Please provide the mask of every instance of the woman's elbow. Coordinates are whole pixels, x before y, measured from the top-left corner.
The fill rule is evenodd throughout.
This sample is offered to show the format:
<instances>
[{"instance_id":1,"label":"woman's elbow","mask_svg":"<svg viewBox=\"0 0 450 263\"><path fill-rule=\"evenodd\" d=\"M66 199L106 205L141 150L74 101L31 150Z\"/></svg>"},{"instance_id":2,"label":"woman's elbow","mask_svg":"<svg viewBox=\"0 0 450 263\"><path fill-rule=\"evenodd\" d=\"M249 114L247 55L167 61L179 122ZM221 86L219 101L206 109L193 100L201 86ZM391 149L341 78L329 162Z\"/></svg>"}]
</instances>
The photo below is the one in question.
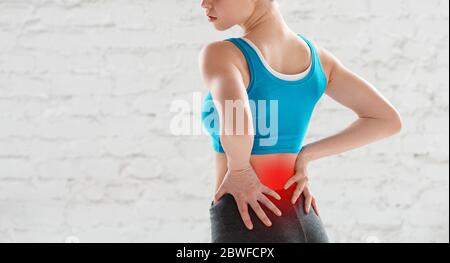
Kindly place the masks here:
<instances>
[{"instance_id":1,"label":"woman's elbow","mask_svg":"<svg viewBox=\"0 0 450 263\"><path fill-rule=\"evenodd\" d=\"M403 126L403 122L401 116L397 110L394 110L394 112L388 119L389 126L391 131L392 131L392 135L396 134L401 132Z\"/></svg>"}]
</instances>

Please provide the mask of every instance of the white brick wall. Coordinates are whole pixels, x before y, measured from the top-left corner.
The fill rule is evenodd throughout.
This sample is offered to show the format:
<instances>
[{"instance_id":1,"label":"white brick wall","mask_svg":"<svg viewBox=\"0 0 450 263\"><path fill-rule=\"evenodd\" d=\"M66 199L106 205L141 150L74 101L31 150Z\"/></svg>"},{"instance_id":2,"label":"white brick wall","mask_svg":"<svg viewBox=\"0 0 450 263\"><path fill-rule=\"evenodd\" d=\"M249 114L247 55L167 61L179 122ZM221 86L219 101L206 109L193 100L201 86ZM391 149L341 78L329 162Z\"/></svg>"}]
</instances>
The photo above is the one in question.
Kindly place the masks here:
<instances>
[{"instance_id":1,"label":"white brick wall","mask_svg":"<svg viewBox=\"0 0 450 263\"><path fill-rule=\"evenodd\" d=\"M199 1L176 0L0 0L0 242L161 242L209 242L209 204L214 182L212 153L208 136L173 136L169 131L170 105L176 98L191 101L193 91L206 93L198 71L197 55L202 46L211 41L239 35L237 27L227 32L216 32L205 19ZM449 242L449 118L448 114L449 74L448 0L385 0L297 1L279 0L286 20L293 30L304 34L330 50L350 68L375 85L401 112L404 122L402 134L366 147L314 162L311 167L312 186L318 198L322 216L333 242ZM333 134L350 123L355 115L324 96L314 115L307 142Z\"/></svg>"}]
</instances>

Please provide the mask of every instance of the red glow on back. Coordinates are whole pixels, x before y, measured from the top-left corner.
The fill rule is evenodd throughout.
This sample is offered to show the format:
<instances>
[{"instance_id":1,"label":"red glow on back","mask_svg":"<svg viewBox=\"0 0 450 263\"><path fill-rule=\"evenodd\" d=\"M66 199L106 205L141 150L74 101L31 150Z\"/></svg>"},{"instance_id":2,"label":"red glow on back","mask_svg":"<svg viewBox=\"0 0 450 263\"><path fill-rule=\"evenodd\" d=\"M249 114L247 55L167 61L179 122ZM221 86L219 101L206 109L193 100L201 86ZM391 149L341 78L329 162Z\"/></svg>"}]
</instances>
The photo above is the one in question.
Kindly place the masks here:
<instances>
[{"instance_id":1,"label":"red glow on back","mask_svg":"<svg viewBox=\"0 0 450 263\"><path fill-rule=\"evenodd\" d=\"M280 162L281 161L275 161L273 162L268 162L258 165L258 169L255 170L261 182L270 188L274 190L282 190L286 182L289 178L293 176L294 172L294 168L292 164Z\"/></svg>"},{"instance_id":2,"label":"red glow on back","mask_svg":"<svg viewBox=\"0 0 450 263\"><path fill-rule=\"evenodd\" d=\"M288 189L284 191L284 186L288 179L292 177L295 174L293 162L285 161L275 160L273 161L268 161L264 163L259 163L255 171L259 178L262 183L278 193L281 197L281 200L279 201L272 197L268 196L273 203L279 208L283 211L287 211L287 210L292 208L291 199L296 186L296 182Z\"/></svg>"}]
</instances>

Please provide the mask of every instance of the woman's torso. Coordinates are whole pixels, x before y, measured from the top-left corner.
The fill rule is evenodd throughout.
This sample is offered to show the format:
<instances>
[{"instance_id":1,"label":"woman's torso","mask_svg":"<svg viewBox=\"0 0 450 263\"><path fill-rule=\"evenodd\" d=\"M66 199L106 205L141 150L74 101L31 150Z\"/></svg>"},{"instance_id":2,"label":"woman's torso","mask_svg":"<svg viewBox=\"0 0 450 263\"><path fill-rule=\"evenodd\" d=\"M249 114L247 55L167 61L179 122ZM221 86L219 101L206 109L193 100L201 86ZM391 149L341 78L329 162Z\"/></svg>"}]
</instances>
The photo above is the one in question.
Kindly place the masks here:
<instances>
[{"instance_id":1,"label":"woman's torso","mask_svg":"<svg viewBox=\"0 0 450 263\"><path fill-rule=\"evenodd\" d=\"M296 36L287 40L277 49L270 47L264 48L256 41L249 37L245 37L251 40L262 52L264 58L271 68L280 73L287 75L293 75L305 71L308 67L312 55L309 48L308 44L299 40ZM289 153L273 153L271 154L255 154L251 155L250 162L255 171L262 183L275 190L282 189L286 181L294 174L294 170L297 154ZM217 191L225 176L227 171L227 156L223 153L215 152L216 182L215 192ZM242 75L245 87L249 88L250 78L250 74L245 56L236 47L229 43L232 48L235 49L237 58L237 65ZM322 53L317 49L319 58L321 62L323 70L328 80L329 72L329 68ZM278 61L273 62L270 58L274 58ZM283 58L289 58L291 59L281 59ZM295 60L291 58L299 58Z\"/></svg>"}]
</instances>

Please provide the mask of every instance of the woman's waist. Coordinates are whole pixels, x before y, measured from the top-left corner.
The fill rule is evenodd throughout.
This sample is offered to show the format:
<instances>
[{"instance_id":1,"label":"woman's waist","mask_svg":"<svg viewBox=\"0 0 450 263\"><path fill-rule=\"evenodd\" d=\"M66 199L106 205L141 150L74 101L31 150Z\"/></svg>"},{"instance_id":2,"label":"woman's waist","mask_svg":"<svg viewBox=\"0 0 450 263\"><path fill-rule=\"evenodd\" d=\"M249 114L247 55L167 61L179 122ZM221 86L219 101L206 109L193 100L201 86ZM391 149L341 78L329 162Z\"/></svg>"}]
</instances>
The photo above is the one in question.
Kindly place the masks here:
<instances>
[{"instance_id":1,"label":"woman's waist","mask_svg":"<svg viewBox=\"0 0 450 263\"><path fill-rule=\"evenodd\" d=\"M277 153L275 154L271 154L251 155L250 162L261 182L273 190L282 190L286 181L294 174L295 168L295 162L298 154L286 153ZM222 182L227 171L227 158L225 154L217 153L216 157L217 179L216 187L218 187Z\"/></svg>"},{"instance_id":2,"label":"woman's waist","mask_svg":"<svg viewBox=\"0 0 450 263\"><path fill-rule=\"evenodd\" d=\"M296 154L268 154L266 155L252 155L250 159L251 164L259 178L261 182L270 188L274 190L282 190L287 180L292 177L295 171L295 163L297 156Z\"/></svg>"}]
</instances>

